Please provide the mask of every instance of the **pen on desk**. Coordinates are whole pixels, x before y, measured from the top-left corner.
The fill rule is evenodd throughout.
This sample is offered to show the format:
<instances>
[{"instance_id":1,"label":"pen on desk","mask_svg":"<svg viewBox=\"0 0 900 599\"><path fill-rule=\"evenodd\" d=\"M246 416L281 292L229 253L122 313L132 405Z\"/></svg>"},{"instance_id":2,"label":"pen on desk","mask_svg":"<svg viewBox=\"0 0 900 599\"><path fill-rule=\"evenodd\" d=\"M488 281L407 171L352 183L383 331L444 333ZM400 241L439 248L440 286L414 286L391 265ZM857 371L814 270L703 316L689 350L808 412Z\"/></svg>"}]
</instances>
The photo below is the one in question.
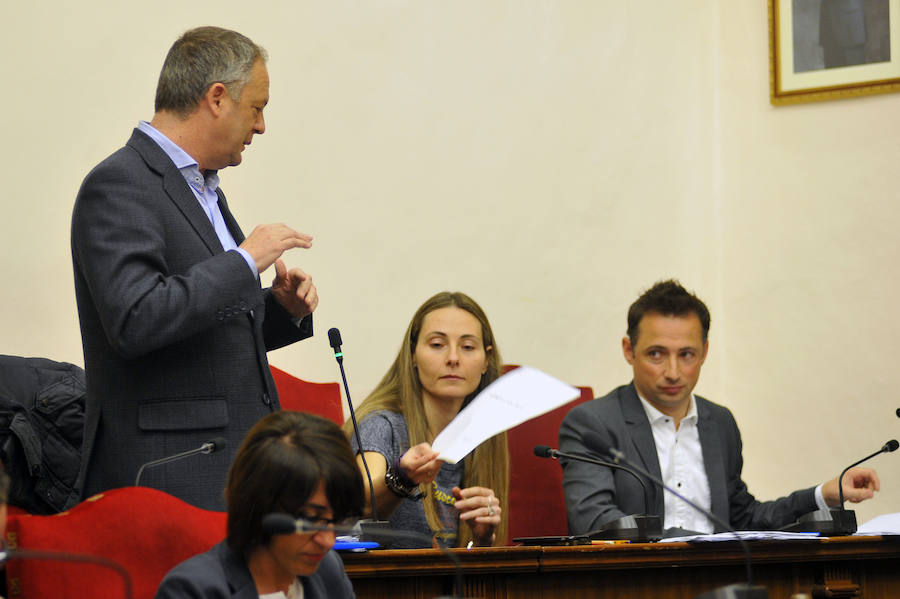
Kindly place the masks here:
<instances>
[{"instance_id":1,"label":"pen on desk","mask_svg":"<svg viewBox=\"0 0 900 599\"><path fill-rule=\"evenodd\" d=\"M474 545L474 541L470 540L467 544L466 548L467 550L471 550L472 549Z\"/></svg>"},{"instance_id":2,"label":"pen on desk","mask_svg":"<svg viewBox=\"0 0 900 599\"><path fill-rule=\"evenodd\" d=\"M629 540L621 539L616 540L592 540L591 543L593 545L612 545L627 544L631 542Z\"/></svg>"}]
</instances>

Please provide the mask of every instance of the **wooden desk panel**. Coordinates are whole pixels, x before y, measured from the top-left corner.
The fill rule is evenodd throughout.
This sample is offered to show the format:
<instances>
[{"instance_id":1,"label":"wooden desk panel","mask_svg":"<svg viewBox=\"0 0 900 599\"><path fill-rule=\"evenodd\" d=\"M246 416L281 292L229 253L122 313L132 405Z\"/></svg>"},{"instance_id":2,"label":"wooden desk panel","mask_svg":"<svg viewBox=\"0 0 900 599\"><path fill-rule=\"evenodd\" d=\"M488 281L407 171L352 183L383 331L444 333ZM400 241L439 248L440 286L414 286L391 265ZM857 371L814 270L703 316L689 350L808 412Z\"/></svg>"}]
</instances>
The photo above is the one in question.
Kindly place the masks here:
<instances>
[{"instance_id":1,"label":"wooden desk panel","mask_svg":"<svg viewBox=\"0 0 900 599\"><path fill-rule=\"evenodd\" d=\"M516 547L452 550L461 561L465 579L466 597L532 599L582 598L689 599L706 590L745 579L744 557L738 543L685 544L687 543L556 547ZM789 599L794 593L807 593L814 597L860 597L866 599L900 599L900 539L847 537L811 541L751 542L755 581L768 587L770 599ZM344 562L359 599L430 599L452 592L454 565L437 550L389 550L360 554L344 554Z\"/></svg>"}]
</instances>

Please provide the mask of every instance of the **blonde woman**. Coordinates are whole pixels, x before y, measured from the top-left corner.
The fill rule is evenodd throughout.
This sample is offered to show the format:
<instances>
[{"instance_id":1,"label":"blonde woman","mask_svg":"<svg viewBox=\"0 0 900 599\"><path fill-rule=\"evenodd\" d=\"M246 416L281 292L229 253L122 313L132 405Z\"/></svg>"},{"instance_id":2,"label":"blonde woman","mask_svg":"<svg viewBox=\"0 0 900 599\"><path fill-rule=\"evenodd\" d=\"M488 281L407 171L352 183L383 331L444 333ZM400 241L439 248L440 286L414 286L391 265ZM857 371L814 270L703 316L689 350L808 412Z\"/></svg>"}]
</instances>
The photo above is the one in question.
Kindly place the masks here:
<instances>
[{"instance_id":1,"label":"blonde woman","mask_svg":"<svg viewBox=\"0 0 900 599\"><path fill-rule=\"evenodd\" d=\"M480 445L461 462L452 465L441 461L431 445L434 439L473 397L501 374L501 358L486 315L474 300L460 292L442 292L430 298L417 310L408 328L398 355L380 383L357 409L362 446L373 479L376 505L379 518L389 518L394 528L424 533L447 546L487 546L503 544L506 540L509 463L506 435L501 433ZM348 422L344 428L355 450L360 451ZM356 456L361 470L363 461Z\"/></svg>"}]
</instances>

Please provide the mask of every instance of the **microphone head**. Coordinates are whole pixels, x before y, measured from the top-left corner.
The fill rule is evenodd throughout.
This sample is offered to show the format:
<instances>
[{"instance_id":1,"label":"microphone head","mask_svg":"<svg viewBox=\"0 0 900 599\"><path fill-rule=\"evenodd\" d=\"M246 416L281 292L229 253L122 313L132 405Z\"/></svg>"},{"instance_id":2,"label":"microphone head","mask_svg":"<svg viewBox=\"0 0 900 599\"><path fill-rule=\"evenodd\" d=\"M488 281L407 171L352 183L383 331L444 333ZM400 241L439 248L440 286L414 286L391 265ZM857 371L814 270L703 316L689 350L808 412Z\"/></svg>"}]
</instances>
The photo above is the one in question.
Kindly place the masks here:
<instances>
[{"instance_id":1,"label":"microphone head","mask_svg":"<svg viewBox=\"0 0 900 599\"><path fill-rule=\"evenodd\" d=\"M543 445L538 445L533 448L534 453L537 457L544 458L548 458L552 457L552 451L550 447Z\"/></svg>"},{"instance_id":2,"label":"microphone head","mask_svg":"<svg viewBox=\"0 0 900 599\"><path fill-rule=\"evenodd\" d=\"M896 415L897 415L899 419L900 417L900 409L899 407L896 411Z\"/></svg>"},{"instance_id":3,"label":"microphone head","mask_svg":"<svg viewBox=\"0 0 900 599\"><path fill-rule=\"evenodd\" d=\"M216 452L224 449L227 445L227 440L222 437L216 437L207 442L210 446L210 453Z\"/></svg>"},{"instance_id":4,"label":"microphone head","mask_svg":"<svg viewBox=\"0 0 900 599\"><path fill-rule=\"evenodd\" d=\"M900 443L896 439L892 439L883 446L882 451L887 452L892 452L896 450L900 447Z\"/></svg>"},{"instance_id":5,"label":"microphone head","mask_svg":"<svg viewBox=\"0 0 900 599\"><path fill-rule=\"evenodd\" d=\"M271 513L263 517L261 525L262 532L267 536L277 535L292 534L297 533L297 527L296 520L290 515L282 513Z\"/></svg>"},{"instance_id":6,"label":"microphone head","mask_svg":"<svg viewBox=\"0 0 900 599\"><path fill-rule=\"evenodd\" d=\"M328 335L330 346L335 349L338 350L342 344L341 335L339 329L335 328L328 329Z\"/></svg>"}]
</instances>

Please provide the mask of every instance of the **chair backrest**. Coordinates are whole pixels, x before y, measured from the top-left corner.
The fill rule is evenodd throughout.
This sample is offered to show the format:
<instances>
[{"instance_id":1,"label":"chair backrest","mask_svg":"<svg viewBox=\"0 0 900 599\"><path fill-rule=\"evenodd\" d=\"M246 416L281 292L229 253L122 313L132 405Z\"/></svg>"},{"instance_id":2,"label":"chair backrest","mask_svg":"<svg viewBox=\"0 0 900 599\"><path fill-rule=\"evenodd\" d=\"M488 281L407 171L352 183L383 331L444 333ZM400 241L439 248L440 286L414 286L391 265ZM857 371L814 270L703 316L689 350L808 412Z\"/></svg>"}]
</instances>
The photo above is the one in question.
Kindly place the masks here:
<instances>
[{"instance_id":1,"label":"chair backrest","mask_svg":"<svg viewBox=\"0 0 900 599\"><path fill-rule=\"evenodd\" d=\"M565 415L574 407L593 398L592 387L578 387L581 392L580 397L564 405L515 427L507 432L510 457L509 538L569 534L565 503L562 487L562 472L557 460L536 457L533 451L534 445L558 446L558 432ZM505 371L518 367L513 365L507 365Z\"/></svg>"},{"instance_id":2,"label":"chair backrest","mask_svg":"<svg viewBox=\"0 0 900 599\"><path fill-rule=\"evenodd\" d=\"M152 599L164 575L177 564L208 549L226 536L226 513L199 509L161 491L146 487L127 487L112 490L93 496L65 512L49 516L10 515L6 536L10 549L51 551L98 556L118 563L130 574L134 599ZM6 565L8 599L80 599L84 597L95 599L122 599L126 597L122 580L111 568L82 563L11 558Z\"/></svg>"},{"instance_id":3,"label":"chair backrest","mask_svg":"<svg viewBox=\"0 0 900 599\"><path fill-rule=\"evenodd\" d=\"M340 386L337 382L323 383L307 382L275 367L270 365L271 370L278 392L280 402L283 410L299 411L317 414L330 419L340 426L344 423L343 407L340 390Z\"/></svg>"}]
</instances>

